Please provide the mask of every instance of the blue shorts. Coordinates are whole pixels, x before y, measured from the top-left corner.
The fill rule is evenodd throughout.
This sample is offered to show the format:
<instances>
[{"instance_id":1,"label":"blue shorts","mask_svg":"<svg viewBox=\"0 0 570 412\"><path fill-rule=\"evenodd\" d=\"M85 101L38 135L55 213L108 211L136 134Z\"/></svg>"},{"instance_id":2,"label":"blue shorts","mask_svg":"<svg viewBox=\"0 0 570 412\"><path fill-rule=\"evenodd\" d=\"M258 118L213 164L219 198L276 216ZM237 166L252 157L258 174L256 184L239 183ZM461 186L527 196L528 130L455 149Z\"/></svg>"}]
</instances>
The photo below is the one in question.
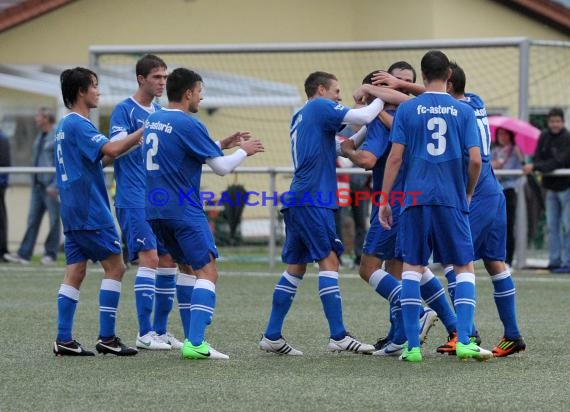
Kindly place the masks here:
<instances>
[{"instance_id":1,"label":"blue shorts","mask_svg":"<svg viewBox=\"0 0 570 412\"><path fill-rule=\"evenodd\" d=\"M384 261L395 259L402 260L401 251L398 242L398 236L400 213L400 207L395 208L392 208L393 216L393 221L392 228L389 230L384 229L381 225L378 219L378 214L374 214L371 218L371 223L363 245L363 254L374 256Z\"/></svg>"},{"instance_id":2,"label":"blue shorts","mask_svg":"<svg viewBox=\"0 0 570 412\"><path fill-rule=\"evenodd\" d=\"M218 258L218 252L207 220L205 216L193 217L191 222L171 219L158 219L149 221L153 231L156 235L158 241L162 243L167 251L172 257L176 263L181 264L189 265L195 270L202 268L210 262L210 255L214 258Z\"/></svg>"},{"instance_id":3,"label":"blue shorts","mask_svg":"<svg viewBox=\"0 0 570 412\"><path fill-rule=\"evenodd\" d=\"M339 256L343 253L344 249L342 242L337 236L334 215L334 210L326 208L314 207L290 207L282 211L284 218L286 234L284 246L282 252L282 261L287 264L304 264L324 259L333 251Z\"/></svg>"},{"instance_id":4,"label":"blue shorts","mask_svg":"<svg viewBox=\"0 0 570 412\"><path fill-rule=\"evenodd\" d=\"M168 253L162 244L156 240L156 237L150 225L146 220L145 212L145 208L116 208L117 219L119 223L123 236L124 236L128 252L128 258L131 262L137 259L139 251L144 251L158 249L158 255L161 256Z\"/></svg>"},{"instance_id":5,"label":"blue shorts","mask_svg":"<svg viewBox=\"0 0 570 412\"><path fill-rule=\"evenodd\" d=\"M470 207L469 219L474 250L474 260L482 259L488 261L505 261L506 257L506 201L502 192L495 195L480 197L473 197Z\"/></svg>"},{"instance_id":6,"label":"blue shorts","mask_svg":"<svg viewBox=\"0 0 570 412\"><path fill-rule=\"evenodd\" d=\"M425 205L409 207L400 215L400 229L398 234L402 251L403 262L410 264L426 266L433 251L435 262L459 265L464 265L473 261L473 248L468 213L463 212L456 208L444 206Z\"/></svg>"},{"instance_id":7,"label":"blue shorts","mask_svg":"<svg viewBox=\"0 0 570 412\"><path fill-rule=\"evenodd\" d=\"M95 262L105 260L112 255L120 255L122 250L121 245L120 238L115 227L109 227L96 230L73 230L65 233L64 249L65 249L66 264L69 265L86 261L90 259Z\"/></svg>"}]
</instances>

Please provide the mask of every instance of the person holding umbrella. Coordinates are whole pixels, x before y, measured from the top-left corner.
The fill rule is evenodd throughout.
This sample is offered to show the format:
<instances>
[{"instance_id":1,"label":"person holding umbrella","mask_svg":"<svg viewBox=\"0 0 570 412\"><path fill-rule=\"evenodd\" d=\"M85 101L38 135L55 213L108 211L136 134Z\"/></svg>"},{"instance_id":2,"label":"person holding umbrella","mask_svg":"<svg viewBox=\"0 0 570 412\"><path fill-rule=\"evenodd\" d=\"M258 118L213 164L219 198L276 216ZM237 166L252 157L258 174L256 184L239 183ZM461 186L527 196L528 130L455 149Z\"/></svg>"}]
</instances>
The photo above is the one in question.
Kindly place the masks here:
<instances>
[{"instance_id":1,"label":"person holding umbrella","mask_svg":"<svg viewBox=\"0 0 570 412\"><path fill-rule=\"evenodd\" d=\"M495 132L495 144L492 150L492 165L493 169L521 169L524 163L524 157L520 149L515 142L515 134L511 131L507 129L498 127ZM513 258L515 246L515 226L517 202L517 195L516 191L521 185L521 179L516 176L503 176L498 178L502 186L506 202L506 228L507 232L506 241L506 263L511 267Z\"/></svg>"},{"instance_id":2,"label":"person holding umbrella","mask_svg":"<svg viewBox=\"0 0 570 412\"><path fill-rule=\"evenodd\" d=\"M570 176L543 176L542 185L546 192L546 213L548 232L549 256L549 263L548 267L552 273L570 273ZM570 132L564 127L564 111L559 108L552 108L547 114L547 129L541 132L534 156L534 162L523 166L524 174L530 174L536 171L543 173L548 173L558 169L570 168Z\"/></svg>"}]
</instances>

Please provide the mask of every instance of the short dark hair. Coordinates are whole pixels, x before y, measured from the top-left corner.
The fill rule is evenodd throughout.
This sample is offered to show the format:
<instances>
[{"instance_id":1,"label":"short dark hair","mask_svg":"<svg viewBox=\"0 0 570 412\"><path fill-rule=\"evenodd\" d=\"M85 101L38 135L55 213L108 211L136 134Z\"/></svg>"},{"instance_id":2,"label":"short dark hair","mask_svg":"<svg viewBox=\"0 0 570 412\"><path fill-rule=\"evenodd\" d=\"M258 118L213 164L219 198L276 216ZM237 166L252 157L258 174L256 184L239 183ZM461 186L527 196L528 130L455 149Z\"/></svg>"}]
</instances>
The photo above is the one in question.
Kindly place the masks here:
<instances>
[{"instance_id":1,"label":"short dark hair","mask_svg":"<svg viewBox=\"0 0 570 412\"><path fill-rule=\"evenodd\" d=\"M393 74L392 72L397 69L404 70L411 70L413 74L413 81L415 84L416 78L416 72L414 68L407 62L403 61L399 61L394 63L389 67L387 71L389 74ZM382 71L382 69L378 69L373 71L366 75L364 79L362 80L362 84L372 84L372 79L375 74Z\"/></svg>"},{"instance_id":2,"label":"short dark hair","mask_svg":"<svg viewBox=\"0 0 570 412\"><path fill-rule=\"evenodd\" d=\"M319 86L322 85L328 89L330 86L333 80L337 80L337 77L333 74L321 71L317 71L310 74L306 79L304 84L305 92L308 98L313 97L316 93Z\"/></svg>"},{"instance_id":3,"label":"short dark hair","mask_svg":"<svg viewBox=\"0 0 570 412\"><path fill-rule=\"evenodd\" d=\"M555 107L550 109L547 115L547 118L556 117L560 117L564 122L564 112L561 108L557 107Z\"/></svg>"},{"instance_id":4,"label":"short dark hair","mask_svg":"<svg viewBox=\"0 0 570 412\"><path fill-rule=\"evenodd\" d=\"M47 107L43 107L43 106L38 109L38 112L47 119L50 124L54 124L56 119L55 116L54 111L51 109Z\"/></svg>"},{"instance_id":5,"label":"short dark hair","mask_svg":"<svg viewBox=\"0 0 570 412\"><path fill-rule=\"evenodd\" d=\"M191 70L184 68L177 68L168 75L166 83L166 88L168 100L172 102L181 102L184 94L187 90L192 90L198 82L203 82L202 77L197 73Z\"/></svg>"},{"instance_id":6,"label":"short dark hair","mask_svg":"<svg viewBox=\"0 0 570 412\"><path fill-rule=\"evenodd\" d=\"M136 66L136 76L141 75L146 78L154 68L162 68L167 69L166 63L159 57L155 55L151 54L146 54L137 61Z\"/></svg>"},{"instance_id":7,"label":"short dark hair","mask_svg":"<svg viewBox=\"0 0 570 412\"><path fill-rule=\"evenodd\" d=\"M413 66L407 62L405 61L398 61L394 63L387 69L388 73L393 74L392 72L397 69L404 70L411 70L413 74L413 82L415 83L417 75L415 70Z\"/></svg>"},{"instance_id":8,"label":"short dark hair","mask_svg":"<svg viewBox=\"0 0 570 412\"><path fill-rule=\"evenodd\" d=\"M429 50L423 57L421 61L421 69L427 81L440 80L447 80L449 73L449 67L450 65L449 60L446 55L442 52L438 50Z\"/></svg>"},{"instance_id":9,"label":"short dark hair","mask_svg":"<svg viewBox=\"0 0 570 412\"><path fill-rule=\"evenodd\" d=\"M454 93L459 94L464 94L465 92L466 80L466 76L464 70L455 62L450 62L449 66L452 71L450 78L448 80L453 86Z\"/></svg>"},{"instance_id":10,"label":"short dark hair","mask_svg":"<svg viewBox=\"0 0 570 412\"><path fill-rule=\"evenodd\" d=\"M82 67L76 67L72 69L67 69L62 72L60 76L60 80L63 100L66 107L70 110L77 100L78 94L80 92L86 92L91 85L97 84L98 78L96 73L89 69Z\"/></svg>"}]
</instances>

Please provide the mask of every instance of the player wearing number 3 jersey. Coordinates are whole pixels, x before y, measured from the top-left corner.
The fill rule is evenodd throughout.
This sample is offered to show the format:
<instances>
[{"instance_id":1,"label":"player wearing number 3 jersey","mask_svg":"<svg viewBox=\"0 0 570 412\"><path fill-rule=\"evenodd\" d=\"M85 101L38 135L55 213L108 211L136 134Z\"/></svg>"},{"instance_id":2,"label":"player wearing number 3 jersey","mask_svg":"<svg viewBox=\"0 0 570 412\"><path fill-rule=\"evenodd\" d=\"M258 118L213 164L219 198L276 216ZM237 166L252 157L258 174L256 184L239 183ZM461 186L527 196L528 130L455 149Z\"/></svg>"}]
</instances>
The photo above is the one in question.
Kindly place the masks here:
<instances>
[{"instance_id":1,"label":"player wearing number 3 jersey","mask_svg":"<svg viewBox=\"0 0 570 412\"><path fill-rule=\"evenodd\" d=\"M390 194L397 174L402 169L405 192L421 192L415 205L406 202L402 209L399 234L404 262L402 278L401 302L404 324L408 345L401 356L402 361L420 362L422 358L419 339L419 315L422 305L420 290L420 281L433 249L445 256L445 260L454 264L457 274L456 301L458 341L456 352L459 358L489 359L493 354L470 343L469 337L475 309L475 278L473 264L473 250L468 217L468 203L474 191L481 167L478 130L473 109L446 93L447 81L451 73L449 59L440 51L430 51L424 55L421 62L422 76L426 89L425 93L400 105L396 113L391 133L392 148L387 162L382 191ZM379 210L381 224L389 230L391 222L391 210L389 205L383 205Z\"/></svg>"}]
</instances>

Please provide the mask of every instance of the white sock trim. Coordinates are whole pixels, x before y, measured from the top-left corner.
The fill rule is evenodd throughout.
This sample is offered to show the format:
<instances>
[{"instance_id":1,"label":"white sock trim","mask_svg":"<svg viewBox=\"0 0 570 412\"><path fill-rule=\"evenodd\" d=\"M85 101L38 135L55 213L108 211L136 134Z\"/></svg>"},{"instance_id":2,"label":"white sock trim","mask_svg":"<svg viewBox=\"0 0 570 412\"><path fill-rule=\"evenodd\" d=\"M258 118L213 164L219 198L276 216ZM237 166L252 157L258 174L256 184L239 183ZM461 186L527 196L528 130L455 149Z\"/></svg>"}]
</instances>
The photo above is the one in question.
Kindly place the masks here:
<instances>
[{"instance_id":1,"label":"white sock trim","mask_svg":"<svg viewBox=\"0 0 570 412\"><path fill-rule=\"evenodd\" d=\"M511 276L511 274L509 270L507 270L492 276L491 277L492 282L494 282L502 280L507 278Z\"/></svg>"},{"instance_id":2,"label":"white sock trim","mask_svg":"<svg viewBox=\"0 0 570 412\"><path fill-rule=\"evenodd\" d=\"M444 275L446 275L450 272L454 270L453 265L447 265L449 266L445 266L443 271L444 273Z\"/></svg>"},{"instance_id":3,"label":"white sock trim","mask_svg":"<svg viewBox=\"0 0 570 412\"><path fill-rule=\"evenodd\" d=\"M159 267L156 272L156 275L159 276L169 276L176 275L177 273L177 269L176 267L172 268L168 267Z\"/></svg>"},{"instance_id":4,"label":"white sock trim","mask_svg":"<svg viewBox=\"0 0 570 412\"><path fill-rule=\"evenodd\" d=\"M158 270L150 268L146 267L139 267L136 274L136 277L146 278L150 279L155 280L156 275Z\"/></svg>"},{"instance_id":5,"label":"white sock trim","mask_svg":"<svg viewBox=\"0 0 570 412\"><path fill-rule=\"evenodd\" d=\"M290 274L286 271L284 271L282 275L287 281L296 287L298 287L302 278L297 277Z\"/></svg>"},{"instance_id":6,"label":"white sock trim","mask_svg":"<svg viewBox=\"0 0 570 412\"><path fill-rule=\"evenodd\" d=\"M423 274L415 271L404 271L402 274L402 280L409 280L413 281L420 282Z\"/></svg>"},{"instance_id":7,"label":"white sock trim","mask_svg":"<svg viewBox=\"0 0 570 412\"><path fill-rule=\"evenodd\" d=\"M60 294L69 298L77 302L79 301L80 291L74 287L66 284L61 284L60 287L58 294Z\"/></svg>"},{"instance_id":8,"label":"white sock trim","mask_svg":"<svg viewBox=\"0 0 570 412\"><path fill-rule=\"evenodd\" d=\"M465 273L461 273L457 274L456 279L456 284L458 284L464 282L475 284L475 275L474 273L464 272Z\"/></svg>"},{"instance_id":9,"label":"white sock trim","mask_svg":"<svg viewBox=\"0 0 570 412\"><path fill-rule=\"evenodd\" d=\"M209 280L205 279L197 279L194 287L194 291L197 289L205 289L209 290L214 293L215 293L215 284Z\"/></svg>"},{"instance_id":10,"label":"white sock trim","mask_svg":"<svg viewBox=\"0 0 570 412\"><path fill-rule=\"evenodd\" d=\"M320 271L318 276L321 277L326 277L334 279L338 279L339 277L339 276L338 272L334 271Z\"/></svg>"},{"instance_id":11,"label":"white sock trim","mask_svg":"<svg viewBox=\"0 0 570 412\"><path fill-rule=\"evenodd\" d=\"M372 273L372 274L368 282L372 288L376 290L379 284L385 276L386 276L390 274L388 273L382 269L379 269Z\"/></svg>"},{"instance_id":12,"label":"white sock trim","mask_svg":"<svg viewBox=\"0 0 570 412\"><path fill-rule=\"evenodd\" d=\"M426 267L422 275L422 277L420 281L420 285L424 285L433 279L435 276L432 271L428 268Z\"/></svg>"},{"instance_id":13,"label":"white sock trim","mask_svg":"<svg viewBox=\"0 0 570 412\"><path fill-rule=\"evenodd\" d=\"M191 275L183 273L179 273L177 278L176 285L185 286L195 286L197 279L195 275Z\"/></svg>"},{"instance_id":14,"label":"white sock trim","mask_svg":"<svg viewBox=\"0 0 570 412\"><path fill-rule=\"evenodd\" d=\"M105 290L112 291L120 293L121 291L121 282L111 279L103 279L101 283L101 290Z\"/></svg>"}]
</instances>

